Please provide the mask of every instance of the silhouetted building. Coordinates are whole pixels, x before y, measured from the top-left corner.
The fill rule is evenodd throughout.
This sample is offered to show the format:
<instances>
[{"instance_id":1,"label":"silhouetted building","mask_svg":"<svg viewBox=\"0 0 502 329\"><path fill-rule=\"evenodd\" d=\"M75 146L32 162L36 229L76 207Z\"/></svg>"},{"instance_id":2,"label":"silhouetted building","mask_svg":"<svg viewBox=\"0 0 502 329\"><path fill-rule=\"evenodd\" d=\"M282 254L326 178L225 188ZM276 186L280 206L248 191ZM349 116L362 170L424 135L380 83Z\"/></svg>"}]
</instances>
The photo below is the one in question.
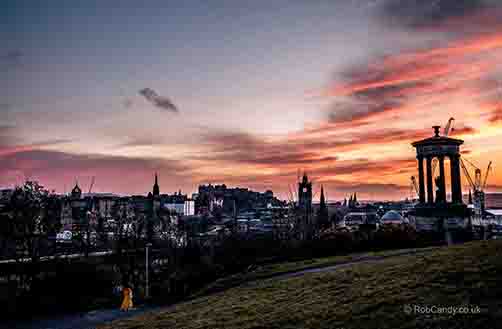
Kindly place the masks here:
<instances>
[{"instance_id":1,"label":"silhouetted building","mask_svg":"<svg viewBox=\"0 0 502 329\"><path fill-rule=\"evenodd\" d=\"M306 173L304 173L303 177L301 182L298 183L298 207L306 212L310 212L311 211L312 203L312 183L309 181Z\"/></svg>"},{"instance_id":2,"label":"silhouetted building","mask_svg":"<svg viewBox=\"0 0 502 329\"><path fill-rule=\"evenodd\" d=\"M264 208L278 206L284 204L274 196L272 191L268 190L263 193L253 191L246 188L227 188L226 184L216 185L208 184L210 185L200 185L198 189L197 197L195 200L195 212L198 214L210 213L217 212L222 214L233 215L239 212L259 208Z\"/></svg>"},{"instance_id":3,"label":"silhouetted building","mask_svg":"<svg viewBox=\"0 0 502 329\"><path fill-rule=\"evenodd\" d=\"M81 226L87 224L87 217L86 215L89 208L87 199L82 198L82 191L77 182L73 188L71 192L69 197L64 197L61 203L61 223L65 229L75 229L79 230Z\"/></svg>"},{"instance_id":4,"label":"silhouetted building","mask_svg":"<svg viewBox=\"0 0 502 329\"><path fill-rule=\"evenodd\" d=\"M359 202L357 200L357 195L354 191L354 194L351 194L349 198L348 203L346 197L344 200L344 206L346 206L350 208L355 208L359 206Z\"/></svg>"},{"instance_id":5,"label":"silhouetted building","mask_svg":"<svg viewBox=\"0 0 502 329\"><path fill-rule=\"evenodd\" d=\"M160 192L160 188L158 182L158 177L157 173L155 173L154 184L152 189L152 193L149 194L149 215L148 217L149 221L155 221L157 220L159 216L159 212L161 208Z\"/></svg>"},{"instance_id":6,"label":"silhouetted building","mask_svg":"<svg viewBox=\"0 0 502 329\"><path fill-rule=\"evenodd\" d=\"M306 173L303 174L302 180L298 184L298 212L299 228L303 239L311 239L313 236L315 223L313 222L312 209L312 182L309 181Z\"/></svg>"},{"instance_id":7,"label":"silhouetted building","mask_svg":"<svg viewBox=\"0 0 502 329\"><path fill-rule=\"evenodd\" d=\"M0 213L4 207L8 204L10 200L14 190L12 189L1 189L0 192Z\"/></svg>"},{"instance_id":8,"label":"silhouetted building","mask_svg":"<svg viewBox=\"0 0 502 329\"><path fill-rule=\"evenodd\" d=\"M195 202L188 197L188 195L181 193L180 189L176 194L176 192L172 195L161 195L161 202L163 209L167 209L179 215L184 216L191 216L195 214Z\"/></svg>"},{"instance_id":9,"label":"silhouetted building","mask_svg":"<svg viewBox=\"0 0 502 329\"><path fill-rule=\"evenodd\" d=\"M74 199L81 199L82 195L82 191L78 184L78 182L77 181L74 187L71 192L71 198Z\"/></svg>"},{"instance_id":10,"label":"silhouetted building","mask_svg":"<svg viewBox=\"0 0 502 329\"><path fill-rule=\"evenodd\" d=\"M160 194L160 189L158 183L158 176L156 172L155 174L155 181L153 187L153 191L152 193L154 197L158 197Z\"/></svg>"},{"instance_id":11,"label":"silhouetted building","mask_svg":"<svg viewBox=\"0 0 502 329\"><path fill-rule=\"evenodd\" d=\"M317 222L319 226L323 228L328 226L329 224L329 216L328 209L325 198L323 186L321 184L321 191L319 209L317 215Z\"/></svg>"},{"instance_id":12,"label":"silhouetted building","mask_svg":"<svg viewBox=\"0 0 502 329\"><path fill-rule=\"evenodd\" d=\"M440 126L433 126L435 133L433 137L427 138L411 144L416 148L418 165L419 204L410 212L410 220L418 230L429 230L445 232L447 240L451 238L449 232L464 229L468 226L470 215L470 211L462 200L460 162L460 146L464 141L439 135ZM445 160L449 160L450 164L451 190L451 200L447 200L445 176ZM438 158L439 176L433 180L433 169L432 164L434 158ZM434 184L437 189L434 194ZM424 159L426 170L424 173Z\"/></svg>"}]
</instances>

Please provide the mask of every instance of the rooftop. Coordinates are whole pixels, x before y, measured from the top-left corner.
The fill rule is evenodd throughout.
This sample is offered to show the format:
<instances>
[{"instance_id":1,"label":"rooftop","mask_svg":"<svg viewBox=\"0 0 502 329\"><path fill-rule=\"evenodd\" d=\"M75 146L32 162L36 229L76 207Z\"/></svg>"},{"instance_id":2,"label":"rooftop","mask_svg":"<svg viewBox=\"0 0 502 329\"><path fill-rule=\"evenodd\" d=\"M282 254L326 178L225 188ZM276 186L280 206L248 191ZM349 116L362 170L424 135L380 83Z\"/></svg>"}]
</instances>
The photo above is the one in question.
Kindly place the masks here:
<instances>
[{"instance_id":1,"label":"rooftop","mask_svg":"<svg viewBox=\"0 0 502 329\"><path fill-rule=\"evenodd\" d=\"M487 212L495 216L502 216L502 209L486 209L486 213Z\"/></svg>"}]
</instances>

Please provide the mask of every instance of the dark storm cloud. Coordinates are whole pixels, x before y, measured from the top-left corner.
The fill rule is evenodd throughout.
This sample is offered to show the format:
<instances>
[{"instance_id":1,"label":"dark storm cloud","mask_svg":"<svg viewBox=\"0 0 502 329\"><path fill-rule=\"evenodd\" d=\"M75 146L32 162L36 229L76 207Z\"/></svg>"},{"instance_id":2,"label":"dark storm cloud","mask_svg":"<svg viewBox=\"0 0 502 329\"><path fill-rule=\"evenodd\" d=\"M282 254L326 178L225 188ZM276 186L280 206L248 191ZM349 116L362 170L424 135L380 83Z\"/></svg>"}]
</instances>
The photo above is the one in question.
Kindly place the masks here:
<instances>
[{"instance_id":1,"label":"dark storm cloud","mask_svg":"<svg viewBox=\"0 0 502 329\"><path fill-rule=\"evenodd\" d=\"M494 0L387 0L382 7L383 18L388 22L402 24L411 27L419 27L431 25L442 22L448 19L456 17L461 17L482 9L492 6L501 5L500 1Z\"/></svg>"},{"instance_id":2,"label":"dark storm cloud","mask_svg":"<svg viewBox=\"0 0 502 329\"><path fill-rule=\"evenodd\" d=\"M157 92L150 88L144 88L139 91L139 94L143 96L148 101L154 105L155 106L168 111L178 113L179 111L178 109L170 99L164 96L159 95Z\"/></svg>"}]
</instances>

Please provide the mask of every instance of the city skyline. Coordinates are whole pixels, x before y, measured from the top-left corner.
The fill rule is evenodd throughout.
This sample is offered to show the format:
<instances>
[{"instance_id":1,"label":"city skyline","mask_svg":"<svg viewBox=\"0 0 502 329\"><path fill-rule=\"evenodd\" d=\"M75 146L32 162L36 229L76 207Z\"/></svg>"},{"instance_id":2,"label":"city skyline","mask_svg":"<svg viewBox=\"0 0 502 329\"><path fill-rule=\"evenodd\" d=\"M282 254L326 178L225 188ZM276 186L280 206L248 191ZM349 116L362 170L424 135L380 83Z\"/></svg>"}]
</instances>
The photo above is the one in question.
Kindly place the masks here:
<instances>
[{"instance_id":1,"label":"city skyline","mask_svg":"<svg viewBox=\"0 0 502 329\"><path fill-rule=\"evenodd\" d=\"M198 184L219 183L262 191L269 189L286 199L289 187L297 182L298 170L308 172L318 190L322 183L329 201L357 192L359 199L403 199L410 196L410 175L415 175L417 164L411 142L433 135L431 125L444 126L451 116L456 119L452 137L464 139L463 154L483 169L493 160L495 169L489 176L488 191L502 191L502 176L497 169L502 160L502 146L496 141L502 137L502 69L496 60L502 55L502 6L495 1L369 1L282 1L241 4L225 0L217 3L153 1L141 6L132 1L108 2L89 1L76 7L59 0L46 5L7 0L0 5L4 46L0 55L0 162L0 186L9 187L29 177L58 192L69 191L77 178L84 188L96 177L95 191L122 194L146 194L151 188L154 173L158 171L162 191L195 192Z\"/></svg>"}]
</instances>

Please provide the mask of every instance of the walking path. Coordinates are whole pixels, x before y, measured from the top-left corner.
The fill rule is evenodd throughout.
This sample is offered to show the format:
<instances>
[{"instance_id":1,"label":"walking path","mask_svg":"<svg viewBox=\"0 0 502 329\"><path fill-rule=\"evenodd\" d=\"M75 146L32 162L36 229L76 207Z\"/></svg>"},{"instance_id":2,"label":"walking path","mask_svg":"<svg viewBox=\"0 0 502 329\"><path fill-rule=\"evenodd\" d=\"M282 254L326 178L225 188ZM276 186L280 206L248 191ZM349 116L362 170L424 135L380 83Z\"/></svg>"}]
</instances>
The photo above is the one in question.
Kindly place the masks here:
<instances>
[{"instance_id":1,"label":"walking path","mask_svg":"<svg viewBox=\"0 0 502 329\"><path fill-rule=\"evenodd\" d=\"M96 327L97 325L115 320L129 317L162 308L159 306L140 306L130 311L126 312L121 311L117 305L117 308L111 309L104 309L96 310L84 313L76 313L62 316L34 319L3 324L0 324L0 328L4 329L91 329Z\"/></svg>"},{"instance_id":2,"label":"walking path","mask_svg":"<svg viewBox=\"0 0 502 329\"><path fill-rule=\"evenodd\" d=\"M11 323L4 327L1 323L0 328L19 329L93 329L98 325L108 322L162 309L167 310L175 305L169 306L140 306L129 312L123 312L118 309L106 309L96 310L85 313L73 314L51 318L32 319L25 322ZM258 280L271 279L285 279L300 276L311 273L329 272L356 264L374 262L393 257L422 253L431 250L431 248L422 248L420 249L413 249L399 250L379 256L363 256L359 259L353 260L330 266L312 268L284 273L273 274L266 278L261 278ZM245 282L244 284L251 284L257 280ZM226 289L233 288L228 286Z\"/></svg>"}]
</instances>

